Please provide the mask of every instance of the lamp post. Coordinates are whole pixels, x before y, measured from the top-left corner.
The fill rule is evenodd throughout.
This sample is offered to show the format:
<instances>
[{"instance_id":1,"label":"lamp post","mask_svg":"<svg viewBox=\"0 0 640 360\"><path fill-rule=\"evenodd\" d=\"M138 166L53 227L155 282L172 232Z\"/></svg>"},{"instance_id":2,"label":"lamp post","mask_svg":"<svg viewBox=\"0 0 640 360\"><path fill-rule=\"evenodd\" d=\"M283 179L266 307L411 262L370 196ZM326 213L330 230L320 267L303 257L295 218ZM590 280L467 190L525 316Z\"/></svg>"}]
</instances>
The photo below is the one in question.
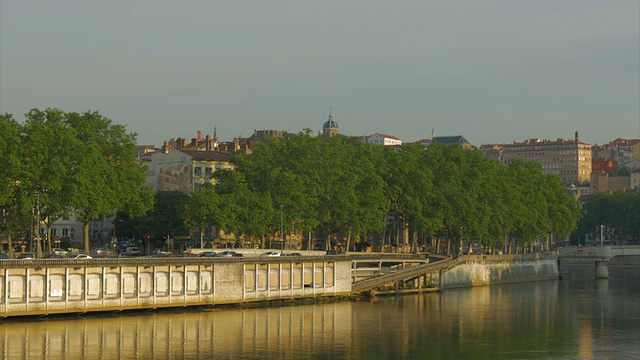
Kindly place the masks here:
<instances>
[{"instance_id":1,"label":"lamp post","mask_svg":"<svg viewBox=\"0 0 640 360\"><path fill-rule=\"evenodd\" d=\"M116 220L114 217L113 224L113 233L112 244L110 248L111 253L114 255L116 254L117 243L116 226Z\"/></svg>"},{"instance_id":2,"label":"lamp post","mask_svg":"<svg viewBox=\"0 0 640 360\"><path fill-rule=\"evenodd\" d=\"M285 239L284 241L283 223L283 206L282 204L280 205L281 211L281 231L281 237L282 241L281 254L283 251L285 246L284 243Z\"/></svg>"},{"instance_id":3,"label":"lamp post","mask_svg":"<svg viewBox=\"0 0 640 360\"><path fill-rule=\"evenodd\" d=\"M36 212L37 216L36 221L36 246L37 258L41 258L42 254L41 244L40 240L40 204L39 199L40 195L36 192L37 205Z\"/></svg>"}]
</instances>

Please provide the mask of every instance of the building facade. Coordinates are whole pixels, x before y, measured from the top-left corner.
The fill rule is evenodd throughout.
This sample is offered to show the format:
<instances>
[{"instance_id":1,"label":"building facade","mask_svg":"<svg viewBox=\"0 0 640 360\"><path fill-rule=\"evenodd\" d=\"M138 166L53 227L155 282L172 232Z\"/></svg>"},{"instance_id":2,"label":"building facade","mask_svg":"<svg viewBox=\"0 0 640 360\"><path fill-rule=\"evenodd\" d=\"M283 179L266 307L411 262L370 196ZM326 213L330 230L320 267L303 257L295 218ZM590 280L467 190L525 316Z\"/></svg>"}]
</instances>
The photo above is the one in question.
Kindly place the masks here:
<instances>
[{"instance_id":1,"label":"building facade","mask_svg":"<svg viewBox=\"0 0 640 360\"><path fill-rule=\"evenodd\" d=\"M563 184L568 186L573 183L577 185L586 183L590 181L592 170L592 158L591 145L579 141L578 133L576 131L574 140L558 139L554 141L550 140L531 139L521 143L505 144L502 150L502 163L507 165L514 159L520 159L524 161L534 161L542 164L544 174L554 174L560 177Z\"/></svg>"},{"instance_id":2,"label":"building facade","mask_svg":"<svg viewBox=\"0 0 640 360\"><path fill-rule=\"evenodd\" d=\"M394 136L377 133L366 137L364 137L364 141L370 144L376 145L389 146L398 146L402 145L402 140Z\"/></svg>"}]
</instances>

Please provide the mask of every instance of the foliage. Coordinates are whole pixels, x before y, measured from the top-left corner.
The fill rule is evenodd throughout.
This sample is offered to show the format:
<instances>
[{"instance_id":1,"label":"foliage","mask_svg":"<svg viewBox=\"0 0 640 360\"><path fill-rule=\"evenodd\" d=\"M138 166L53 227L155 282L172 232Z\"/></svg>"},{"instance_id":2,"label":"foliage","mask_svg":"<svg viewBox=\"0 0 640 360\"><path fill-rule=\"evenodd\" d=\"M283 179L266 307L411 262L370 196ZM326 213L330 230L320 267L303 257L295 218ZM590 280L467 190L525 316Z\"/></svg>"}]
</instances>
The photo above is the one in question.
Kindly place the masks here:
<instances>
[{"instance_id":1,"label":"foliage","mask_svg":"<svg viewBox=\"0 0 640 360\"><path fill-rule=\"evenodd\" d=\"M612 193L598 193L591 196L586 200L583 206L583 210L584 216L580 222L579 228L582 235L588 234L595 238L599 238L600 226L602 225L612 234L615 239L619 239L625 242L640 240L640 194L636 192L629 192L617 191Z\"/></svg>"},{"instance_id":2,"label":"foliage","mask_svg":"<svg viewBox=\"0 0 640 360\"><path fill-rule=\"evenodd\" d=\"M630 168L626 166L619 166L615 171L610 174L610 176L615 177L627 177L631 175L631 168Z\"/></svg>"},{"instance_id":3,"label":"foliage","mask_svg":"<svg viewBox=\"0 0 640 360\"><path fill-rule=\"evenodd\" d=\"M202 235L210 227L234 234L271 239L294 233L314 233L328 244L334 239L359 240L372 237L406 242L435 238L448 240L448 244L478 243L493 247L504 246L506 241L514 240L523 246L549 234L563 236L575 229L580 213L576 202L561 185L557 176L543 174L540 164L513 160L507 167L488 159L477 152L435 143L426 148L418 144L407 144L397 148L375 146L351 137L337 136L329 138L312 136L310 131L285 135L283 139L267 138L256 144L251 153L238 152L233 156L234 171L219 171L214 174L216 186L207 186L189 195L168 192L155 194L144 186L145 170L135 156L135 135L96 112L67 113L54 109L33 110L28 115L24 125L18 123L9 115L0 115L0 130L5 134L0 141L0 187L0 204L14 214L28 216L35 203L34 192L39 194L41 217L52 219L74 209L84 222L111 216L120 209L116 223L120 236L158 238L197 229ZM635 230L611 218L608 222L623 236L629 236ZM584 221L597 222L600 211L593 207ZM14 229L18 231L20 221L14 221ZM625 208L634 209L631 201Z\"/></svg>"},{"instance_id":4,"label":"foliage","mask_svg":"<svg viewBox=\"0 0 640 360\"><path fill-rule=\"evenodd\" d=\"M36 222L44 221L48 226L60 216L75 211L85 224L85 251L89 251L88 224L91 220L113 216L118 209L130 211L134 215L144 213L152 204L151 190L144 187L145 174L135 155L135 134L127 132L123 125L115 124L97 112L69 113L56 109L34 109L25 115L26 119L23 125L15 121L11 115L0 115L0 129L4 133L0 142L1 161L0 166L0 205L9 210L14 217L10 226L14 231L25 221L17 218L28 218L32 212L41 216Z\"/></svg>"}]
</instances>

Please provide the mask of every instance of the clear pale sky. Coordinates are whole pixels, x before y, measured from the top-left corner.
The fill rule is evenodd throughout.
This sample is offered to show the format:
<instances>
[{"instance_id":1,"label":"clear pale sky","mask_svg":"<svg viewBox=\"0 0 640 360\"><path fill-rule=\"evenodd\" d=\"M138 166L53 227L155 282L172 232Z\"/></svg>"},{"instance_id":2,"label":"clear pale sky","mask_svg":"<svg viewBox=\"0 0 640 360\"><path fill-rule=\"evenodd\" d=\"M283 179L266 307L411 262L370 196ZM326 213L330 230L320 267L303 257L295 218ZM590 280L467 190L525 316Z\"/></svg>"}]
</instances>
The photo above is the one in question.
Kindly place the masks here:
<instances>
[{"instance_id":1,"label":"clear pale sky","mask_svg":"<svg viewBox=\"0 0 640 360\"><path fill-rule=\"evenodd\" d=\"M331 108L341 133L349 135L390 134L408 142L430 137L432 127L438 135L463 135L475 145L519 141L529 138L572 138L577 130L583 142L601 144L619 137L640 138L640 0L506 0L450 1L359 0L287 1L278 0L192 1L140 0L0 0L0 113L11 113L20 121L29 109L53 107L68 111L96 110L138 135L138 143L161 145L163 140L175 137L193 138L198 130L211 135L215 125L221 141L251 135L256 128L299 132L308 127L318 133Z\"/></svg>"}]
</instances>

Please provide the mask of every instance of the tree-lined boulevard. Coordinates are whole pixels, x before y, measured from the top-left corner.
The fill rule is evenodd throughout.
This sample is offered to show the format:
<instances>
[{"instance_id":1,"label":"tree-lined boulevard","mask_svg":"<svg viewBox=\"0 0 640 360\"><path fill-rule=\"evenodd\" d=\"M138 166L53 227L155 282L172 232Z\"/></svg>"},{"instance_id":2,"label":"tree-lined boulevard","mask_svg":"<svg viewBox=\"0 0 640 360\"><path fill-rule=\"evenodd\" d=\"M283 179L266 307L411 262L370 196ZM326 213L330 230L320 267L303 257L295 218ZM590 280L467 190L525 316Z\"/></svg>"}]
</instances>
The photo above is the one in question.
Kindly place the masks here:
<instances>
[{"instance_id":1,"label":"tree-lined boulevard","mask_svg":"<svg viewBox=\"0 0 640 360\"><path fill-rule=\"evenodd\" d=\"M201 234L210 227L265 243L291 233L303 234L324 243L327 248L334 239L344 241L348 249L361 242L391 245L415 251L422 246L445 247L450 254L468 244L481 244L492 251L525 251L535 243L563 240L577 228L581 213L578 203L555 175L544 175L540 163L513 160L508 167L485 157L479 152L435 143L426 148L420 144L406 144L399 148L377 146L361 142L356 137L337 136L329 138L311 135L311 130L286 134L284 139L267 138L254 146L249 154L237 151L231 160L236 170L215 172L216 185L205 186L191 194L154 192L144 186L146 170L135 154L136 135L96 112L75 113L52 109L34 109L27 114L25 123L19 123L9 114L0 115L0 205L4 210L3 232L11 239L30 239L35 222L49 228L57 218L75 213L84 224L84 249L89 252L88 224L93 219L116 217L118 236L157 239L178 234ZM624 236L637 237L638 228L604 219L604 209L601 218L590 212L581 228L583 235L593 231L590 226L599 223L619 229ZM632 218L638 214L638 193L615 195L625 200ZM49 234L47 248L52 249ZM607 196L598 194L597 201Z\"/></svg>"}]
</instances>

